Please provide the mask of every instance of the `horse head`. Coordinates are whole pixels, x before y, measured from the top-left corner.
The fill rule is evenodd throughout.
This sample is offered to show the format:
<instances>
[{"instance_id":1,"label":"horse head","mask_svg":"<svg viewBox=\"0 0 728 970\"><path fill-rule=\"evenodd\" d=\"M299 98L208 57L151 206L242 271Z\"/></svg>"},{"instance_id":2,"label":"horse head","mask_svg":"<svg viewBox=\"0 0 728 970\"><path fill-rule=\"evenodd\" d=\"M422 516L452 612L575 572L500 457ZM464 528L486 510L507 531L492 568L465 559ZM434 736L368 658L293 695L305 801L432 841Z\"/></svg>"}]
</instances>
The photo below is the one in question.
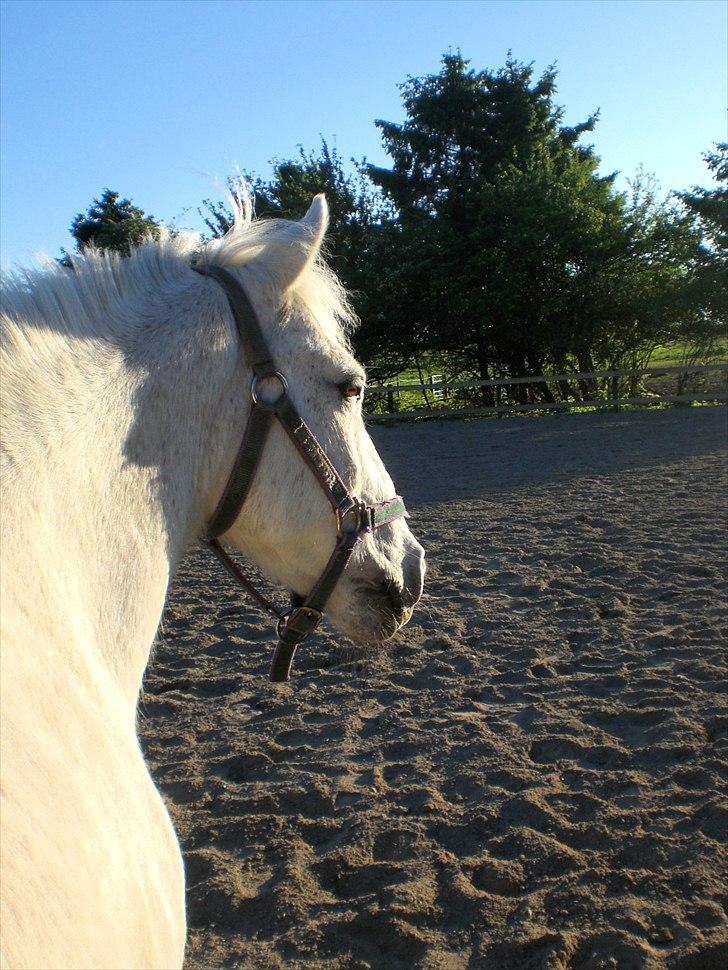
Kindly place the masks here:
<instances>
[{"instance_id":1,"label":"horse head","mask_svg":"<svg viewBox=\"0 0 728 970\"><path fill-rule=\"evenodd\" d=\"M329 215L324 196L320 194L300 222L271 223L248 258L231 270L234 279L251 305L248 326L260 332L261 355L276 362L260 368L244 360L242 410L267 408L281 419L264 435L265 446L250 445L242 464L255 462L255 473L237 516L225 524L224 539L254 561L266 574L287 586L301 604L319 588L342 538L342 520L329 486L355 499L376 526L376 509L393 509L394 485L364 425L362 408L366 378L351 349L347 333L353 318L342 288L320 256ZM346 565L326 596L326 609L337 629L357 642L380 642L390 637L409 620L423 587L425 553L408 528L401 503L396 514L382 516L381 527L361 529ZM213 245L202 257L201 271L215 277L215 262L225 264L223 251ZM231 454L227 455L213 494L219 496L230 470ZM290 413L282 418L280 402L285 398ZM243 339L251 357L256 343ZM237 321L241 337L245 338L246 323Z\"/></svg>"}]
</instances>

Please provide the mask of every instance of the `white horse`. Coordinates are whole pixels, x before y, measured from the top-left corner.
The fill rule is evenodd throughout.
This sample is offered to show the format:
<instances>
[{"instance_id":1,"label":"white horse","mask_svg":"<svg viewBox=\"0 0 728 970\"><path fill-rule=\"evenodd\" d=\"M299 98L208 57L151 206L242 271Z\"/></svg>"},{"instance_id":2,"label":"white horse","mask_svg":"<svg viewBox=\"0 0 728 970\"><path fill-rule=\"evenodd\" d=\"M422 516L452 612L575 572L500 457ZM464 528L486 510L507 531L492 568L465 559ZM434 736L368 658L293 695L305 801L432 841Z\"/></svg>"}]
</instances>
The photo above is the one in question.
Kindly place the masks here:
<instances>
[{"instance_id":1,"label":"white horse","mask_svg":"<svg viewBox=\"0 0 728 970\"><path fill-rule=\"evenodd\" d=\"M350 489L372 504L393 496L393 485L362 423L360 389L365 377L346 340L352 317L341 287L319 257L328 214L321 195L301 222L253 222L241 206L229 235L203 245L196 236L147 242L127 259L92 251L74 260L74 271L56 267L14 279L4 297L2 399L2 942L3 965L12 968L170 968L182 966L185 940L184 875L180 849L166 808L143 760L136 733L136 702L171 578L187 548L203 534L227 481L250 405L250 375L224 292L217 282L190 269L195 252L209 266L227 267L247 292L294 402ZM325 566L337 532L324 494L280 426L273 428L244 510L224 537L275 579L304 596ZM381 641L407 620L422 588L424 553L401 518L364 537L329 601L328 611L336 628L357 641Z\"/></svg>"}]
</instances>

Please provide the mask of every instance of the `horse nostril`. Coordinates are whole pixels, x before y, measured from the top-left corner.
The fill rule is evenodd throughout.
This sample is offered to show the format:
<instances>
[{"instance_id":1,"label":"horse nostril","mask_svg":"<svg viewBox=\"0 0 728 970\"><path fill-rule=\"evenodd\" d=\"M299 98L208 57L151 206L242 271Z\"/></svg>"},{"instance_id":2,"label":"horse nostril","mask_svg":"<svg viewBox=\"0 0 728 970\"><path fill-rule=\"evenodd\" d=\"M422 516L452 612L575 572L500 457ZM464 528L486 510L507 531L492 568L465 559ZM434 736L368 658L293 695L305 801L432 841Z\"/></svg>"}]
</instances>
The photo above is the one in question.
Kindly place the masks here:
<instances>
[{"instance_id":1,"label":"horse nostril","mask_svg":"<svg viewBox=\"0 0 728 970\"><path fill-rule=\"evenodd\" d=\"M393 580L382 582L382 587L388 598L395 616L400 617L404 613L406 606L403 596L403 589Z\"/></svg>"}]
</instances>

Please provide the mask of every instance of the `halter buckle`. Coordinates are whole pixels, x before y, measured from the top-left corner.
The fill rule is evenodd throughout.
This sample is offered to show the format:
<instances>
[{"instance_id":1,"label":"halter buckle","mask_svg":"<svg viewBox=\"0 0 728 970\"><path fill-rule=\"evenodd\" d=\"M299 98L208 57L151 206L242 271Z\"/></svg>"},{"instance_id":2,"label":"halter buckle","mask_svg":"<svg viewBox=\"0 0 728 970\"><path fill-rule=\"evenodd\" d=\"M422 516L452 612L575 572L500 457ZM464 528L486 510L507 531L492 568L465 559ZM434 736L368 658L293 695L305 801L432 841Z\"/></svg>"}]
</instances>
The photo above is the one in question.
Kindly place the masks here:
<instances>
[{"instance_id":1,"label":"halter buckle","mask_svg":"<svg viewBox=\"0 0 728 970\"><path fill-rule=\"evenodd\" d=\"M298 644L315 631L322 619L323 613L310 607L304 605L294 608L280 618L277 627L278 638L287 644Z\"/></svg>"},{"instance_id":2,"label":"halter buckle","mask_svg":"<svg viewBox=\"0 0 728 970\"><path fill-rule=\"evenodd\" d=\"M284 376L279 371L273 371L263 374L257 374L252 377L250 392L253 404L264 408L273 411L277 406L288 394L288 384ZM269 403L261 400L258 395L258 380L268 380L270 378L274 378L278 380L281 385L282 391L274 401Z\"/></svg>"}]
</instances>

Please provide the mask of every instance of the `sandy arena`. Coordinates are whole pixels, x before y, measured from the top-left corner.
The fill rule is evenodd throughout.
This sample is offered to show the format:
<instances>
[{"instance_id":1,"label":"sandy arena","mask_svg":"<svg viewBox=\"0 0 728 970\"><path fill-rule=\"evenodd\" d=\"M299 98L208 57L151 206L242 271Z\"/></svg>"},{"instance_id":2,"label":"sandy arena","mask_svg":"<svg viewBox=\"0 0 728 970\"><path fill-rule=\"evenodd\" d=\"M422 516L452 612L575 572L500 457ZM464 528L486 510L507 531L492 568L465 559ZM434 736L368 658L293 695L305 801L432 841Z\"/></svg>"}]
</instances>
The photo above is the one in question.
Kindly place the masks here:
<instances>
[{"instance_id":1,"label":"sandy arena","mask_svg":"<svg viewBox=\"0 0 728 970\"><path fill-rule=\"evenodd\" d=\"M426 593L411 623L382 653L367 657L341 650L341 640L328 628L299 651L291 685L271 685L265 680L272 649L272 623L244 600L217 563L200 551L189 557L173 587L141 706L140 725L149 764L168 801L186 855L190 933L186 968L372 970L723 970L728 965L726 769L728 758L725 652L726 584L726 408L701 408L374 427L371 432L412 514L412 527L429 554Z\"/></svg>"}]
</instances>

